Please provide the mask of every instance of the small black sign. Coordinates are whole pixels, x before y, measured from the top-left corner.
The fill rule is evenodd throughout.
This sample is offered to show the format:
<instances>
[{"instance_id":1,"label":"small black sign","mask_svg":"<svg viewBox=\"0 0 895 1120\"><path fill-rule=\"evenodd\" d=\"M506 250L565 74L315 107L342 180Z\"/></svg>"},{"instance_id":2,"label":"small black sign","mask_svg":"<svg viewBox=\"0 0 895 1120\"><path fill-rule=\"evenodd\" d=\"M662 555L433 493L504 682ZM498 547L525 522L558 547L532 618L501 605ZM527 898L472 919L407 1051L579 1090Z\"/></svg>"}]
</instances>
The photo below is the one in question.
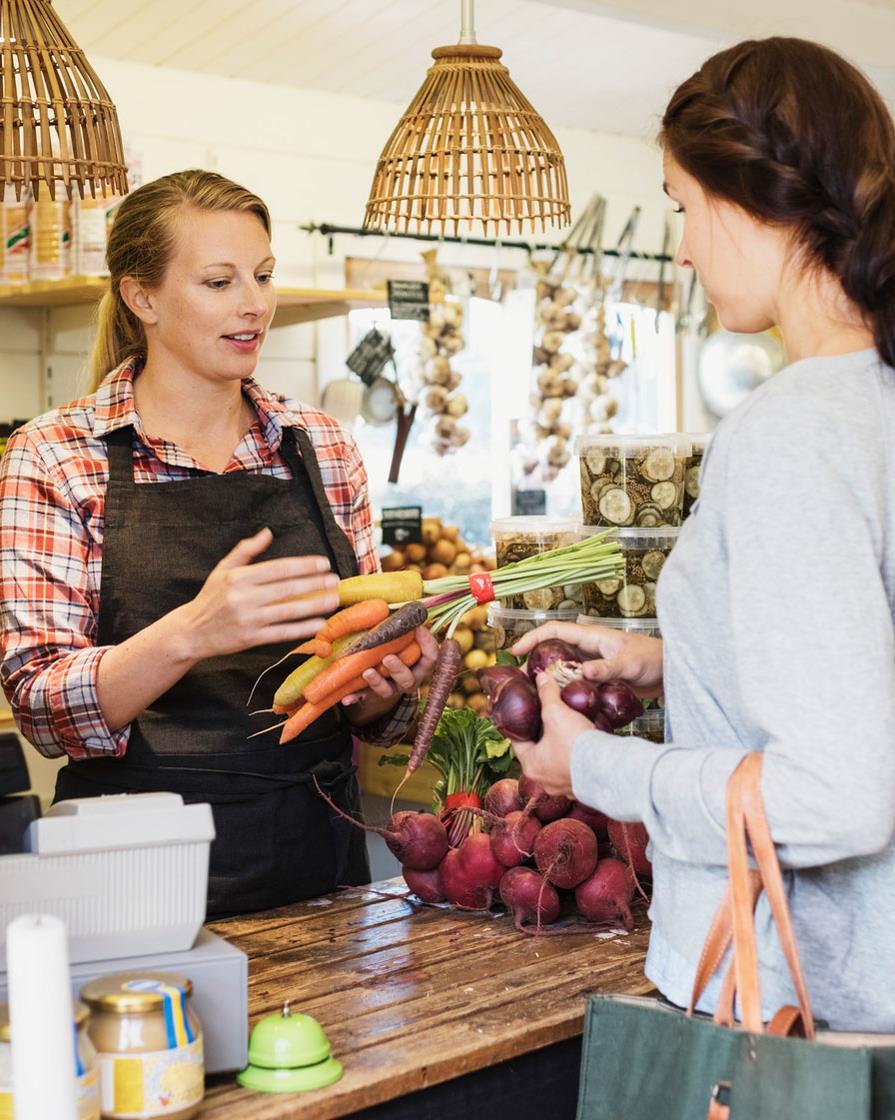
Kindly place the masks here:
<instances>
[{"instance_id":1,"label":"small black sign","mask_svg":"<svg viewBox=\"0 0 895 1120\"><path fill-rule=\"evenodd\" d=\"M430 317L429 300L429 288L428 283L422 281L388 280L387 284L389 311L392 318L422 321L428 321Z\"/></svg>"},{"instance_id":2,"label":"small black sign","mask_svg":"<svg viewBox=\"0 0 895 1120\"><path fill-rule=\"evenodd\" d=\"M422 542L422 506L407 506L404 507L383 508L381 521L382 529L382 544L402 547L409 544Z\"/></svg>"},{"instance_id":3,"label":"small black sign","mask_svg":"<svg viewBox=\"0 0 895 1120\"><path fill-rule=\"evenodd\" d=\"M513 495L513 515L546 515L546 491L542 489L521 489L515 491Z\"/></svg>"},{"instance_id":4,"label":"small black sign","mask_svg":"<svg viewBox=\"0 0 895 1120\"><path fill-rule=\"evenodd\" d=\"M395 352L389 336L373 328L362 338L346 360L346 365L359 376L365 385L370 386L382 373L386 365L394 360Z\"/></svg>"}]
</instances>

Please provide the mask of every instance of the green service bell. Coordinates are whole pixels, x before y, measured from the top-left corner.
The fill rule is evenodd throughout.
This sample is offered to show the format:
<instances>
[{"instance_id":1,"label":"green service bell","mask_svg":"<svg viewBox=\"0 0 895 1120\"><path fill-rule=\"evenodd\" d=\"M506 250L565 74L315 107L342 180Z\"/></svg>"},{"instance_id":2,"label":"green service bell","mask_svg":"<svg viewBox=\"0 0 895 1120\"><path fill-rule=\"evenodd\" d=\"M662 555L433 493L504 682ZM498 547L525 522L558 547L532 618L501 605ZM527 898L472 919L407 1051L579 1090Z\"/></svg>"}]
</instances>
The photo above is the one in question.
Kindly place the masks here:
<instances>
[{"instance_id":1,"label":"green service bell","mask_svg":"<svg viewBox=\"0 0 895 1120\"><path fill-rule=\"evenodd\" d=\"M267 1016L257 1023L251 1033L248 1051L248 1066L236 1078L241 1087L256 1091L274 1093L300 1092L324 1088L340 1079L343 1072L342 1064L332 1058L330 1044L320 1024L308 1015L291 1013L287 1002L281 1014Z\"/></svg>"}]
</instances>

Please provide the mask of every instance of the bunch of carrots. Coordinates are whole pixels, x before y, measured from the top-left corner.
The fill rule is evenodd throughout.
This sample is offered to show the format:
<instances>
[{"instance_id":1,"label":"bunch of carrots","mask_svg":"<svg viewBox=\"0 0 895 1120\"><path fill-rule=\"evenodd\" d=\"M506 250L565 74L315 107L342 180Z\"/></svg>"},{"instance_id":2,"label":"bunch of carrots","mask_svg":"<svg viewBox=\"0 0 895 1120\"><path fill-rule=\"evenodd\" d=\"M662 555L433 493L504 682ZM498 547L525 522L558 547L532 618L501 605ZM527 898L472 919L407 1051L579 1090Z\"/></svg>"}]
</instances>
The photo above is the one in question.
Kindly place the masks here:
<instances>
[{"instance_id":1,"label":"bunch of carrots","mask_svg":"<svg viewBox=\"0 0 895 1120\"><path fill-rule=\"evenodd\" d=\"M313 638L292 650L290 654L311 655L284 680L274 696L273 712L288 717L281 726L280 742L285 743L297 737L317 719L347 696L367 687L362 673L372 668L388 678L389 672L382 660L393 653L411 668L420 658L421 650L413 635L421 613L425 623L425 609L418 607L415 622L390 611L389 604L383 599L370 599L353 604L331 616Z\"/></svg>"},{"instance_id":2,"label":"bunch of carrots","mask_svg":"<svg viewBox=\"0 0 895 1120\"><path fill-rule=\"evenodd\" d=\"M314 637L289 653L310 655L282 683L274 696L273 711L288 718L279 726L281 745L296 738L318 718L350 694L367 686L362 673L373 667L386 678L391 676L382 659L394 654L409 668L421 658L421 649L415 638L416 629L427 622L427 606L417 601L406 603L393 612L385 599L368 599L355 603L332 615ZM439 651L425 709L419 722L417 736L406 768L404 780L419 767L425 755L460 667L461 651L458 643L450 638L444 640Z\"/></svg>"}]
</instances>

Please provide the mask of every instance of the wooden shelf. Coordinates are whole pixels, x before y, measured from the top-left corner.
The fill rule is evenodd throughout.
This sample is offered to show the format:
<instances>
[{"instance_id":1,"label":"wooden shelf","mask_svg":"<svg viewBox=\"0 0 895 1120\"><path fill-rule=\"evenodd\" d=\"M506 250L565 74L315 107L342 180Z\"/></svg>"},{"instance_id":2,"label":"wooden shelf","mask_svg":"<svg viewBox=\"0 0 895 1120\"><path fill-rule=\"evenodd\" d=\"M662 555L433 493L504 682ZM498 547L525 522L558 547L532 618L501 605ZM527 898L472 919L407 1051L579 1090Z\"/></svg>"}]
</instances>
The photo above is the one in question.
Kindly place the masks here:
<instances>
[{"instance_id":1,"label":"wooden shelf","mask_svg":"<svg viewBox=\"0 0 895 1120\"><path fill-rule=\"evenodd\" d=\"M385 290L347 289L328 290L321 289L284 287L277 289L278 306L273 325L280 326L313 321L345 314L354 308L383 306L387 303ZM0 306L39 308L69 306L94 303L101 299L109 286L105 278L79 276L57 281L36 281L23 286L0 285Z\"/></svg>"},{"instance_id":2,"label":"wooden shelf","mask_svg":"<svg viewBox=\"0 0 895 1120\"><path fill-rule=\"evenodd\" d=\"M54 307L93 303L101 299L108 287L108 283L104 278L79 276L57 281L35 281L23 286L0 285L0 306L37 307Z\"/></svg>"}]
</instances>

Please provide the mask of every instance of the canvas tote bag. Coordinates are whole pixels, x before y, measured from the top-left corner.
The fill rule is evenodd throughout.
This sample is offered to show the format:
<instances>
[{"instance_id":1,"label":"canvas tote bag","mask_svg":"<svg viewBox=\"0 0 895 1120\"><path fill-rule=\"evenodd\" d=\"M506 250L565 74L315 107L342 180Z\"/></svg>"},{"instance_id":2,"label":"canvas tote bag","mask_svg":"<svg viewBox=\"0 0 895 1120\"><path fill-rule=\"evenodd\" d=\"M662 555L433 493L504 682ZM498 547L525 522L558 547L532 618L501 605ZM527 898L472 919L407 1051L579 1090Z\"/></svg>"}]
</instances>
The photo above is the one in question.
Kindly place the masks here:
<instances>
[{"instance_id":1,"label":"canvas tote bag","mask_svg":"<svg viewBox=\"0 0 895 1120\"><path fill-rule=\"evenodd\" d=\"M784 885L760 795L761 753L744 757L729 781L727 796L728 889L712 923L698 967L687 1014L647 998L595 995L587 1001L577 1120L857 1120L895 1120L895 1036L816 1030L794 935ZM780 1008L767 1025L762 1022L754 916L755 904L762 889L767 896L799 1004ZM692 1012L712 975L719 969L729 946L733 949L713 1019ZM739 999L742 1022L734 1020L735 998ZM895 985L895 977L880 977L881 984ZM757 866L750 870L748 843Z\"/></svg>"}]
</instances>

